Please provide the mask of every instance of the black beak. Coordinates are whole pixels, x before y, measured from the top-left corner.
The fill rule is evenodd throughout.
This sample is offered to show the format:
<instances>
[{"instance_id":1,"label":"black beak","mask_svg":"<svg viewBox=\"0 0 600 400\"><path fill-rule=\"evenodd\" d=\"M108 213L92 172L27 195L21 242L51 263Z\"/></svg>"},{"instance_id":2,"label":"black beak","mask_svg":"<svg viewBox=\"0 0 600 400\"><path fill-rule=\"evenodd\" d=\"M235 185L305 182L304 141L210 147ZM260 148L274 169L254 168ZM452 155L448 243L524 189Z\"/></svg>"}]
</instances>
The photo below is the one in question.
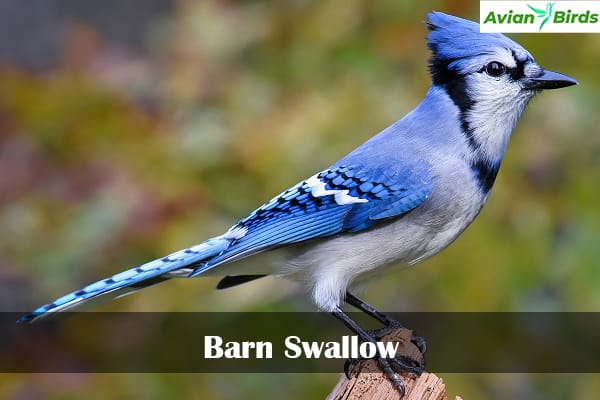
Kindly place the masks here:
<instances>
[{"instance_id":1,"label":"black beak","mask_svg":"<svg viewBox=\"0 0 600 400\"><path fill-rule=\"evenodd\" d=\"M548 89L556 89L570 86L578 84L576 80L566 75L558 73L553 71L547 70L543 70L541 74L535 77L527 78L524 79L524 88L527 89L537 90Z\"/></svg>"}]
</instances>

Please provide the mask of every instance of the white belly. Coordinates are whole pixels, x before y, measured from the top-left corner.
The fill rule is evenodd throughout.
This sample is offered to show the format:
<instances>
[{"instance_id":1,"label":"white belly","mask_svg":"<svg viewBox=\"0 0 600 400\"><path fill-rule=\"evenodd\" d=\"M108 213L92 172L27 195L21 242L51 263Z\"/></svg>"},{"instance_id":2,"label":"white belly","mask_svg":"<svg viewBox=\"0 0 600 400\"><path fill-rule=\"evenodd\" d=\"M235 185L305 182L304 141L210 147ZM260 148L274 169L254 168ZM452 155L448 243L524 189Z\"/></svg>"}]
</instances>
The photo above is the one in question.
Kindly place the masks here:
<instances>
[{"instance_id":1,"label":"white belly","mask_svg":"<svg viewBox=\"0 0 600 400\"><path fill-rule=\"evenodd\" d=\"M479 211L485 199L478 194L471 197L450 194L442 199L434 196L421 206L399 219L361 233L340 235L332 238L296 246L286 268L281 275L304 282L312 292L313 298L318 307L326 311L332 311L343 302L346 290L350 283L356 279L368 278L376 274L381 268L393 262L399 267L411 265L430 257L448 246L472 221Z\"/></svg>"}]
</instances>

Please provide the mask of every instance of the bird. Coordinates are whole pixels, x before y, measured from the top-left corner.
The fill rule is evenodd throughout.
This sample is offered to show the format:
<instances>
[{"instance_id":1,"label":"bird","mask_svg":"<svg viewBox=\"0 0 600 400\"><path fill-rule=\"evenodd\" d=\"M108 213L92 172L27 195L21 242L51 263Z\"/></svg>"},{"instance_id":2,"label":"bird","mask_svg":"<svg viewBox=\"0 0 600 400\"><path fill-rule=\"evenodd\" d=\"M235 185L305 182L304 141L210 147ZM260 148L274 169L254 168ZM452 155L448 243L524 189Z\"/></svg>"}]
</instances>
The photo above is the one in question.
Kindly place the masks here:
<instances>
[{"instance_id":1,"label":"bird","mask_svg":"<svg viewBox=\"0 0 600 400\"><path fill-rule=\"evenodd\" d=\"M536 13L538 18L542 18L542 21L540 25L539 30L540 32L543 27L550 19L552 17L553 7L555 3L547 3L546 5L546 9L544 10L539 9L532 6L528 4L529 8Z\"/></svg>"},{"instance_id":2,"label":"bird","mask_svg":"<svg viewBox=\"0 0 600 400\"><path fill-rule=\"evenodd\" d=\"M423 99L414 109L336 162L279 194L236 223L224 233L193 246L116 274L63 296L24 315L19 322L31 322L61 311L78 309L91 302L118 297L176 277L190 278L206 275L222 275L216 289L227 289L271 274L301 282L319 310L331 313L364 341L375 341L373 335L359 326L342 307L348 302L388 326L394 325L393 320L352 294L350 289L357 283L387 271L389 266L411 266L432 256L448 246L470 225L485 204L494 183L512 132L530 100L544 89L556 89L578 84L572 77L540 67L526 49L501 33L481 33L478 23L440 12L427 13L427 45L431 53L428 69L432 82ZM249 270L242 260L267 250L284 253L285 261L266 271ZM403 390L403 384L396 372L397 368L411 369L411 364L380 358L378 363L396 386ZM425 344L419 341L421 351L425 351ZM422 371L417 364L412 371Z\"/></svg>"}]
</instances>

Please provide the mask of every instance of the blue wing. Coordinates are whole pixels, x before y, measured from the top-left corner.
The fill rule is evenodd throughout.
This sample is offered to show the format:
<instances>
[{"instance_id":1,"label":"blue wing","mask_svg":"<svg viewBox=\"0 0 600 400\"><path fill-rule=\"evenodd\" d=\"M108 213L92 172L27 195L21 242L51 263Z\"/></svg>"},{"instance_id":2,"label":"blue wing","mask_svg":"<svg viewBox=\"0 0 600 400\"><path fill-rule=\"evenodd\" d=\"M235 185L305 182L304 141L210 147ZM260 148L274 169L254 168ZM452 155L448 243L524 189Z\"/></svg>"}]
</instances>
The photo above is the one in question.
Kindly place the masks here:
<instances>
[{"instance_id":1,"label":"blue wing","mask_svg":"<svg viewBox=\"0 0 600 400\"><path fill-rule=\"evenodd\" d=\"M52 313L88 306L111 298L115 298L174 277L192 277L218 266L268 249L321 237L325 237L347 232L353 233L370 228L381 221L400 216L423 203L429 195L431 187L425 168L406 170L400 175L390 173L383 169L375 170L349 166L334 166L302 182L279 195L240 221L223 235L212 238L202 243L125 271L86 286L38 308L31 313L22 317L20 321L32 321ZM243 275L226 280L219 287L224 287L254 279L253 275Z\"/></svg>"},{"instance_id":2,"label":"blue wing","mask_svg":"<svg viewBox=\"0 0 600 400\"><path fill-rule=\"evenodd\" d=\"M195 276L222 263L229 262L266 249L347 232L355 233L372 227L378 222L399 216L413 209L423 203L429 195L431 188L429 181L422 171L404 171L402 176L392 175L383 170L372 170L348 166L337 166L326 170L287 190L267 203L239 222L232 228L240 232L239 238L235 239L222 254L212 258L192 272L189 276Z\"/></svg>"}]
</instances>

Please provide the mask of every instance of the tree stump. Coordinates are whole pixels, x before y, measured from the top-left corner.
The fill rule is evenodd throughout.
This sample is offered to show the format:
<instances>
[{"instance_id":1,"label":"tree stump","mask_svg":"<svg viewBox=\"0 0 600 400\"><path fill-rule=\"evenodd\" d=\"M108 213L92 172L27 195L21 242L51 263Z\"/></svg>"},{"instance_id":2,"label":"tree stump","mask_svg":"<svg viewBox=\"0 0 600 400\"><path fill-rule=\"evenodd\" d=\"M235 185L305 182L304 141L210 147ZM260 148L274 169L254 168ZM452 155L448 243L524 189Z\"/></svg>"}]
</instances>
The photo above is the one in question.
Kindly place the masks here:
<instances>
[{"instance_id":1,"label":"tree stump","mask_svg":"<svg viewBox=\"0 0 600 400\"><path fill-rule=\"evenodd\" d=\"M359 399L378 400L444 400L448 399L442 379L433 374L425 372L420 376L412 374L399 374L406 387L406 393L403 398L398 390L380 369L375 360L363 360L358 363L351 372L350 380L343 373L331 393L327 396L327 400L355 400ZM421 359L421 354L414 344L410 340L413 331L401 328L384 336L381 340L385 342L393 341L398 343L398 353L412 357L418 360ZM457 395L456 400L462 400Z\"/></svg>"}]
</instances>

